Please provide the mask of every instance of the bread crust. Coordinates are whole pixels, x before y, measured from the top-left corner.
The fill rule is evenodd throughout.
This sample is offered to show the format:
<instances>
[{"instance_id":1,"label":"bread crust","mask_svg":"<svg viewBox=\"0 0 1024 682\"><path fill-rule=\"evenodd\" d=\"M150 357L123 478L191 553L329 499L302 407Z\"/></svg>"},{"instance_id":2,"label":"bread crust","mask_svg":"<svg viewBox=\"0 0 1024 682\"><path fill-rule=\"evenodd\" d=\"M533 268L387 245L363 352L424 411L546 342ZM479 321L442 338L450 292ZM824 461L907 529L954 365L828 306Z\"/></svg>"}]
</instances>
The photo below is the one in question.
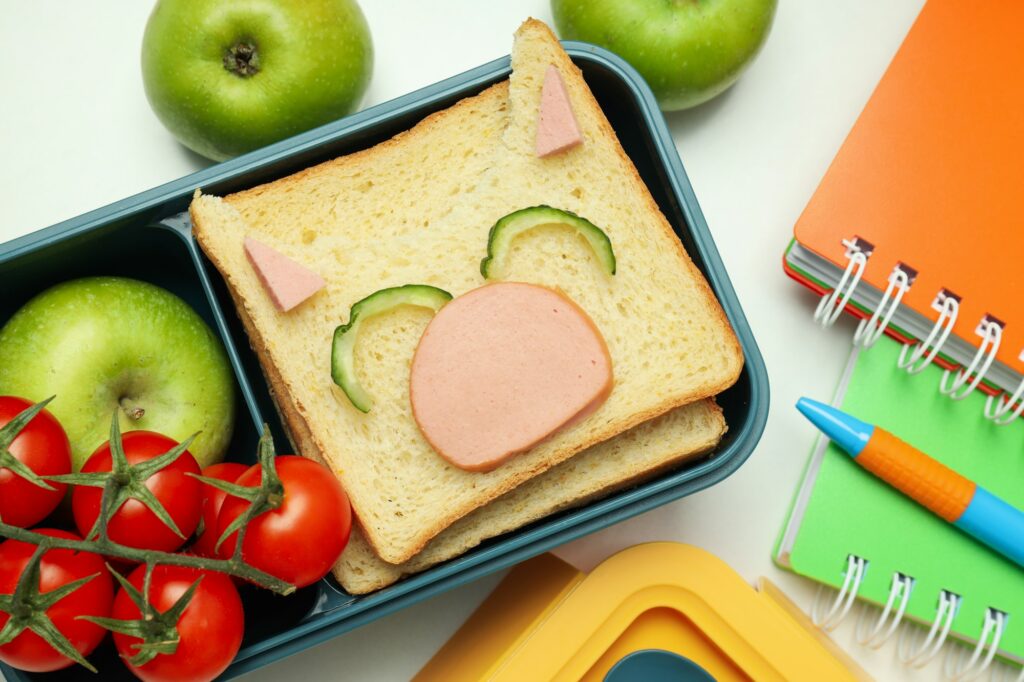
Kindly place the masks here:
<instances>
[{"instance_id":1,"label":"bread crust","mask_svg":"<svg viewBox=\"0 0 1024 682\"><path fill-rule=\"evenodd\" d=\"M720 428L707 434L707 440L698 447L681 449L650 465L623 472L622 479L606 482L578 497L561 501L551 506L542 513L530 514L514 523L497 528L491 528L475 535L460 535L453 538L446 536L448 529L429 542L423 551L435 549L435 555L424 561L416 561L424 555L418 554L400 565L383 564L384 569L370 575L365 573L357 574L348 569L344 553L331 573L349 594L366 594L386 587L406 576L417 574L445 561L452 559L476 547L484 541L512 531L552 514L580 507L652 479L688 461L706 454L715 448L727 430L720 407L711 399L707 399L706 404L713 414L712 421L717 422ZM353 529L353 542L365 541L366 535L357 524ZM507 494L517 496L522 487ZM497 499L488 504L500 504L503 500ZM523 486L530 486L535 481L527 481ZM587 453L580 453L578 457L584 457Z\"/></svg>"}]
</instances>

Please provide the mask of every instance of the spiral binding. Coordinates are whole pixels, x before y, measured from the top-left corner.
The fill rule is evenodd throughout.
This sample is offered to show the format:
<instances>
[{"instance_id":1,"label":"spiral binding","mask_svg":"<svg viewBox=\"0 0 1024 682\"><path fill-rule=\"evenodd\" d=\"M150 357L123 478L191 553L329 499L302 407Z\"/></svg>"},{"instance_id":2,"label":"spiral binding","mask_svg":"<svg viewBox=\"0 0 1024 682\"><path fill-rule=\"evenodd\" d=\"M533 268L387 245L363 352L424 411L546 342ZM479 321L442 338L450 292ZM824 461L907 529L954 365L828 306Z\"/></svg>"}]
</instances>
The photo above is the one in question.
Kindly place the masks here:
<instances>
[{"instance_id":1,"label":"spiral binding","mask_svg":"<svg viewBox=\"0 0 1024 682\"><path fill-rule=\"evenodd\" d=\"M940 385L940 392L954 400L962 400L975 390L982 380L995 359L1001 341L1002 323L990 317L985 317L979 326L978 333L984 338L968 366L957 371L956 377L950 382L951 371L945 369Z\"/></svg>"},{"instance_id":2,"label":"spiral binding","mask_svg":"<svg viewBox=\"0 0 1024 682\"><path fill-rule=\"evenodd\" d=\"M954 373L945 369L940 385L940 392L954 400L963 400L980 385L996 358L1002 338L1003 323L986 315L977 331L982 341L970 363ZM939 317L922 342L903 344L897 363L898 367L910 374L918 374L934 361L949 338L957 321L960 299L955 293L942 289L931 306L939 312ZM848 263L834 289L822 295L814 313L814 320L824 327L833 326L852 298L863 277L873 246L860 238L843 239ZM864 348L871 348L885 332L917 274L913 269L898 262L888 279L888 284L871 316L860 321L853 337L853 343ZM1024 413L1024 377L1012 394L1005 392L1000 396L988 396L984 416L998 425L1009 425ZM1024 362L1024 350L1019 357Z\"/></svg>"},{"instance_id":3,"label":"spiral binding","mask_svg":"<svg viewBox=\"0 0 1024 682\"><path fill-rule=\"evenodd\" d=\"M869 348L875 344L885 331L911 284L911 276L899 263L893 270L888 280L888 285L878 305L870 319L861 320L854 334L853 342L865 348Z\"/></svg>"},{"instance_id":4,"label":"spiral binding","mask_svg":"<svg viewBox=\"0 0 1024 682\"><path fill-rule=\"evenodd\" d=\"M898 657L903 664L915 668L923 668L936 657L949 637L961 600L961 596L943 589L939 596L939 606L923 641L918 635L920 628L905 628L900 632L897 649ZM948 650L943 666L945 677L956 682L964 682L975 679L992 665L1004 633L1008 616L1005 612L990 607L986 611L983 629L973 650L968 656L964 647ZM888 598L874 625L863 611L857 621L855 633L858 643L876 650L890 640L903 620L914 583L912 576L894 572ZM828 588L821 584L811 611L812 621L827 632L835 629L848 614L863 582L868 562L865 558L849 554L843 582L830 604L824 597ZM1017 682L1024 682L1024 667L1018 673Z\"/></svg>"},{"instance_id":5,"label":"spiral binding","mask_svg":"<svg viewBox=\"0 0 1024 682\"><path fill-rule=\"evenodd\" d=\"M984 413L986 418L998 425L1007 425L1016 420L1024 411L1024 379L1023 377L1016 390L1009 397L1005 394L999 397L991 396L987 397ZM1020 360L1024 361L1024 351L1019 356ZM1013 407L1016 402L1017 406Z\"/></svg>"},{"instance_id":6,"label":"spiral binding","mask_svg":"<svg viewBox=\"0 0 1024 682\"><path fill-rule=\"evenodd\" d=\"M858 620L856 628L856 636L859 644L873 649L877 649L890 639L902 621L913 586L913 578L894 571L889 595L884 607L874 625L869 629L870 620L864 615L871 612L865 608ZM892 610L898 596L901 600L894 614Z\"/></svg>"},{"instance_id":7,"label":"spiral binding","mask_svg":"<svg viewBox=\"0 0 1024 682\"><path fill-rule=\"evenodd\" d=\"M898 656L903 664L915 668L921 668L928 664L938 653L947 639L961 599L959 595L942 589L939 598L939 606L928 632L923 642L912 642L912 633L916 633L917 629L904 629L900 635L898 647Z\"/></svg>"},{"instance_id":8,"label":"spiral binding","mask_svg":"<svg viewBox=\"0 0 1024 682\"><path fill-rule=\"evenodd\" d=\"M870 249L861 247L867 245L855 238L851 240L842 240L843 245L847 248L846 254L849 261L836 287L829 293L823 295L814 313L814 319L823 327L828 327L835 323L846 306L863 277Z\"/></svg>"},{"instance_id":9,"label":"spiral binding","mask_svg":"<svg viewBox=\"0 0 1024 682\"><path fill-rule=\"evenodd\" d=\"M904 370L911 374L917 374L924 370L935 358L948 339L956 322L959 311L959 298L947 292L941 291L937 300L940 315L923 342L916 344L906 344L901 348L901 352L897 363L899 368Z\"/></svg>"},{"instance_id":10,"label":"spiral binding","mask_svg":"<svg viewBox=\"0 0 1024 682\"><path fill-rule=\"evenodd\" d=\"M812 622L826 631L831 631L841 623L850 610L862 583L868 561L852 554L847 557L847 567L842 585L831 605L825 611L823 596L825 592L825 585L820 586L811 614Z\"/></svg>"},{"instance_id":11,"label":"spiral binding","mask_svg":"<svg viewBox=\"0 0 1024 682\"><path fill-rule=\"evenodd\" d=\"M991 665L1004 631L1006 618L1006 614L995 609L987 608L986 612L983 630L966 664L961 664L964 648L958 648L955 655L951 650L947 655L944 665L944 672L948 678L957 682L975 679ZM991 642L987 641L991 632ZM987 653L982 655L987 645Z\"/></svg>"}]
</instances>

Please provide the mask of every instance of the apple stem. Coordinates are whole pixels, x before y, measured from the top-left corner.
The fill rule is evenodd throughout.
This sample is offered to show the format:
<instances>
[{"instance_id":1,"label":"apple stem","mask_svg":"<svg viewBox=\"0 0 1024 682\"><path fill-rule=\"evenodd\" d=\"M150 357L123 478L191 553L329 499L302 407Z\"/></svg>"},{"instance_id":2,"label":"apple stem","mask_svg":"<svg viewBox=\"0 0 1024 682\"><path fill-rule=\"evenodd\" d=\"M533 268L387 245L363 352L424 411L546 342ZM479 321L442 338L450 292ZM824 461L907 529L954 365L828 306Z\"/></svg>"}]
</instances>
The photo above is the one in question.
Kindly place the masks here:
<instances>
[{"instance_id":1,"label":"apple stem","mask_svg":"<svg viewBox=\"0 0 1024 682\"><path fill-rule=\"evenodd\" d=\"M235 75L242 78L250 77L259 72L260 68L258 49L251 41L241 41L226 51L223 58L224 68Z\"/></svg>"},{"instance_id":2,"label":"apple stem","mask_svg":"<svg viewBox=\"0 0 1024 682\"><path fill-rule=\"evenodd\" d=\"M137 405L133 404L129 398L125 397L120 399L119 404L123 411L131 420L136 421L140 420L145 414L145 409Z\"/></svg>"}]
</instances>

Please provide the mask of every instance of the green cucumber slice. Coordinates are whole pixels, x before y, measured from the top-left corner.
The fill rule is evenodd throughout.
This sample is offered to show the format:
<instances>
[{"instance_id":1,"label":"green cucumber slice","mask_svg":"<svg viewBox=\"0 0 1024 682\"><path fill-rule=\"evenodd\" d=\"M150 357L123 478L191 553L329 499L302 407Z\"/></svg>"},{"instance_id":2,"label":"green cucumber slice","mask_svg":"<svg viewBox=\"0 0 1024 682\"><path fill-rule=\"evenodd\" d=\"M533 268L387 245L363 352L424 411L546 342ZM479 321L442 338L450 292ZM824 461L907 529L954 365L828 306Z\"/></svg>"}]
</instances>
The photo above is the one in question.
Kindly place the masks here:
<instances>
[{"instance_id":1,"label":"green cucumber slice","mask_svg":"<svg viewBox=\"0 0 1024 682\"><path fill-rule=\"evenodd\" d=\"M418 284L409 284L403 286L381 289L352 305L348 323L337 327L334 333L332 349L331 368L332 379L344 392L354 406L364 413L369 412L374 401L357 380L354 365L354 351L360 326L365 320L404 305L426 307L436 312L452 299L452 294L433 286Z\"/></svg>"},{"instance_id":2,"label":"green cucumber slice","mask_svg":"<svg viewBox=\"0 0 1024 682\"><path fill-rule=\"evenodd\" d=\"M481 262L480 271L485 279L497 278L502 276L506 256L512 242L517 236L531 229L544 225L564 225L571 228L586 240L593 250L604 270L612 276L616 271L616 260L610 240L604 231L589 221L573 213L544 205L538 205L513 212L499 219L490 230L487 247L487 255Z\"/></svg>"}]
</instances>

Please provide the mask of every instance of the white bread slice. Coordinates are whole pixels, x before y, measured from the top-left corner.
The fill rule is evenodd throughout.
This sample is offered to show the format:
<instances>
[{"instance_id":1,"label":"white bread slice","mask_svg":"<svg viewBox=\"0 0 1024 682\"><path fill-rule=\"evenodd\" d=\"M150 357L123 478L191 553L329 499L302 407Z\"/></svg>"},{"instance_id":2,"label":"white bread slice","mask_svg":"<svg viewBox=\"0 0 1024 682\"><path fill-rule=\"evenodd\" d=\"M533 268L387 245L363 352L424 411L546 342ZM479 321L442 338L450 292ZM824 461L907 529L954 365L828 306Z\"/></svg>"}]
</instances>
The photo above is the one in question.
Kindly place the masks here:
<instances>
[{"instance_id":1,"label":"white bread slice","mask_svg":"<svg viewBox=\"0 0 1024 682\"><path fill-rule=\"evenodd\" d=\"M583 505L622 489L639 484L686 461L707 453L715 448L727 430L723 414L713 397L675 409L588 449L526 482L455 522L426 544L420 552L401 564L387 563L375 553L358 521L353 526L349 543L331 572L349 594L364 594L386 587L402 578L458 556L488 539L519 528L550 514ZM290 440L302 452L307 452L323 463L309 431L291 403L274 399ZM264 370L270 387L281 384L280 375L272 365L265 365ZM238 309L246 328L252 325L243 308Z\"/></svg>"},{"instance_id":2,"label":"white bread slice","mask_svg":"<svg viewBox=\"0 0 1024 682\"><path fill-rule=\"evenodd\" d=\"M350 594L363 594L383 588L408 575L420 572L462 554L485 540L519 528L550 514L582 505L648 479L687 460L709 452L717 445L726 429L721 411L711 398L676 409L582 452L521 485L457 521L430 541L421 552L399 566L387 563L376 555L358 526L354 527L350 541L332 573Z\"/></svg>"},{"instance_id":3,"label":"white bread slice","mask_svg":"<svg viewBox=\"0 0 1024 682\"><path fill-rule=\"evenodd\" d=\"M224 199L198 195L191 208L196 237L227 283L292 434L309 432L300 453L327 462L342 480L370 543L382 559L396 564L407 560L455 520L582 450L678 406L716 394L734 382L743 364L739 346L708 286L685 253L628 160L579 73L544 24L530 20L518 31L511 84L502 83L437 114L385 143ZM349 305L379 288L410 283L433 284L458 295L483 284L478 268L490 226L505 213L536 203L546 203L587 216L609 234L620 263L616 277L603 274L584 244L564 230L543 227L521 237L511 251L511 278L559 288L585 309L605 335L615 366L616 386L607 402L593 415L489 473L469 473L448 465L428 447L411 417L408 398L408 365L429 313L411 308L369 320L362 330L356 360L361 382L377 401L371 414L358 413L329 379L331 332L348 318ZM285 316L275 310L244 257L242 241L252 236L325 277L327 288ZM565 79L585 140L583 145L543 161L533 158L532 139L543 69L555 63Z\"/></svg>"}]
</instances>

